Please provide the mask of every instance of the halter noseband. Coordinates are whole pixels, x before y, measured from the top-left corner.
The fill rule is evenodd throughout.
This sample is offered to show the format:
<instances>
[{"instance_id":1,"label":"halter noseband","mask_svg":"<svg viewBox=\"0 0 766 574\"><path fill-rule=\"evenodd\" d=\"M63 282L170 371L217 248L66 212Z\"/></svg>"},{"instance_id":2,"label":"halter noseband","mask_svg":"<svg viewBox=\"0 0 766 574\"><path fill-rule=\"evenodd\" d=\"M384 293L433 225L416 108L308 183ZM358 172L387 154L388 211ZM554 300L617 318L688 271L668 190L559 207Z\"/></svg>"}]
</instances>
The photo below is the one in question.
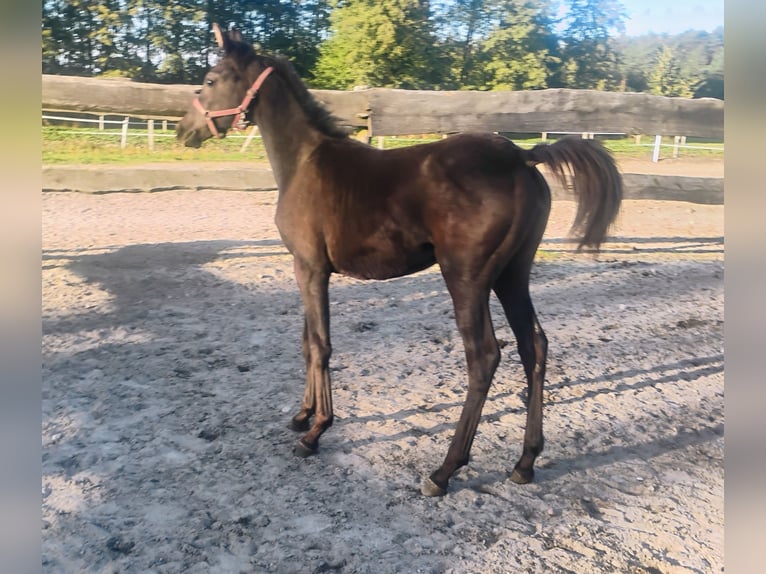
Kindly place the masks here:
<instances>
[{"instance_id":1,"label":"halter noseband","mask_svg":"<svg viewBox=\"0 0 766 574\"><path fill-rule=\"evenodd\" d=\"M250 103L257 94L261 86L270 73L273 71L273 67L267 67L261 73L249 89L248 89L242 102L238 107L221 110L210 111L205 109L202 105L198 97L194 99L193 104L204 116L210 130L216 138L222 138L223 136L216 127L213 118L229 116L235 116L232 125L232 129L243 129L247 127L248 123L245 117Z\"/></svg>"}]
</instances>

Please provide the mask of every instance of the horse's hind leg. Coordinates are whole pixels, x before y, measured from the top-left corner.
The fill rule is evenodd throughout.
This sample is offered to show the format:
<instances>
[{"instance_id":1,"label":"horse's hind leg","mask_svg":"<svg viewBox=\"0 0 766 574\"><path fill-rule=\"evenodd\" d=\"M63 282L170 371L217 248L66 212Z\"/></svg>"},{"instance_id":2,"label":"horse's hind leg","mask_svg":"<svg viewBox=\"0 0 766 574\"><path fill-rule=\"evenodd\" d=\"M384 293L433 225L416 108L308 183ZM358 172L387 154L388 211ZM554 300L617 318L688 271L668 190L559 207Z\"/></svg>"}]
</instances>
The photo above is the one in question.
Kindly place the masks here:
<instances>
[{"instance_id":1,"label":"horse's hind leg","mask_svg":"<svg viewBox=\"0 0 766 574\"><path fill-rule=\"evenodd\" d=\"M488 305L489 289L476 286L473 281L462 278L451 278L445 273L445 278L453 300L458 327L464 343L468 372L468 392L457 428L443 464L425 480L420 491L427 496L445 495L449 479L456 470L468 463L469 454L493 375L499 362L500 355L491 320Z\"/></svg>"},{"instance_id":2,"label":"horse's hind leg","mask_svg":"<svg viewBox=\"0 0 766 574\"><path fill-rule=\"evenodd\" d=\"M547 339L536 315L529 293L529 275L532 259L521 264L508 265L496 282L493 288L500 301L517 340L518 350L526 375L528 387L528 397L527 416L522 455L515 467L510 479L520 484L531 482L534 476L533 462L543 449L544 441L542 427L542 417L543 387L545 374L547 351Z\"/></svg>"},{"instance_id":3,"label":"horse's hind leg","mask_svg":"<svg viewBox=\"0 0 766 574\"><path fill-rule=\"evenodd\" d=\"M303 262L295 258L295 275L302 294L305 316L303 336L303 351L306 362L306 383L301 410L293 417L290 427L296 430L308 431L295 446L295 454L304 457L314 454L318 449L319 436L333 423L333 412L329 368L331 349L329 326L329 302L328 298L329 272L325 270ZM309 423L312 415L314 419L313 424Z\"/></svg>"}]
</instances>

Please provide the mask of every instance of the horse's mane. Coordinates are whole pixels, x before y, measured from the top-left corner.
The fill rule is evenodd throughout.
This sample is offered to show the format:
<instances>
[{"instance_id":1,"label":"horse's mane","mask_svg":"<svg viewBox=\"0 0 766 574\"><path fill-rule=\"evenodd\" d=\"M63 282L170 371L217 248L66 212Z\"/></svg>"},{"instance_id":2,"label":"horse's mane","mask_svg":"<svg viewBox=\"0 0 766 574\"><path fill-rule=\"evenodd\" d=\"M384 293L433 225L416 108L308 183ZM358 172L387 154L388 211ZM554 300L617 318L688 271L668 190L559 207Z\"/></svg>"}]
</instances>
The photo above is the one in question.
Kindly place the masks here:
<instances>
[{"instance_id":1,"label":"horse's mane","mask_svg":"<svg viewBox=\"0 0 766 574\"><path fill-rule=\"evenodd\" d=\"M283 56L263 56L286 83L299 104L307 115L311 124L327 136L335 138L347 138L348 132L339 125L339 120L328 111L308 90L289 60Z\"/></svg>"},{"instance_id":2,"label":"horse's mane","mask_svg":"<svg viewBox=\"0 0 766 574\"><path fill-rule=\"evenodd\" d=\"M334 116L318 101L312 96L288 59L283 56L272 56L264 54L257 54L255 48L250 44L239 39L229 38L226 49L227 56L232 58L244 69L256 60L261 60L267 65L273 67L275 72L284 80L299 104L307 115L310 123L325 135L335 138L344 138L348 136L348 131L341 127L338 119Z\"/></svg>"}]
</instances>

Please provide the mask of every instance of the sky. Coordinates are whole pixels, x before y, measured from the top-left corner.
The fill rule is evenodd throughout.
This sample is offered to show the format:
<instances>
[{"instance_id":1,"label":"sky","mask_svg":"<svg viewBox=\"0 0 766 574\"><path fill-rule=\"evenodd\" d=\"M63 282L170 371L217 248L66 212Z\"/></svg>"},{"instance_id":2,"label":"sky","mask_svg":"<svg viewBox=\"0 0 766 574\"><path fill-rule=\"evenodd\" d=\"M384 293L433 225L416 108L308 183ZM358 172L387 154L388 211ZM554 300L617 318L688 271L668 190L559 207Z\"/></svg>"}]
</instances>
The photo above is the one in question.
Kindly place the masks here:
<instances>
[{"instance_id":1,"label":"sky","mask_svg":"<svg viewBox=\"0 0 766 574\"><path fill-rule=\"evenodd\" d=\"M724 0L621 0L628 14L625 23L625 34L629 36L643 35L650 32L674 34L680 33L690 29L711 31L717 27L724 25Z\"/></svg>"}]
</instances>

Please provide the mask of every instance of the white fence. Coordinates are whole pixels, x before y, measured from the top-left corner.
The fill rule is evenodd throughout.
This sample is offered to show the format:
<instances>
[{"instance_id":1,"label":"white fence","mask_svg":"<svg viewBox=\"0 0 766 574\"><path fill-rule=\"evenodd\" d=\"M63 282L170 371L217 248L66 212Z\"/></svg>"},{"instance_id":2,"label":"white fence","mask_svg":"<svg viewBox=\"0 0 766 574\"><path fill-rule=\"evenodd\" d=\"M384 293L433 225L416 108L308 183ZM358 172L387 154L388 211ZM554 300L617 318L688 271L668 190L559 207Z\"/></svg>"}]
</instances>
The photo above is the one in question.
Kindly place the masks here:
<instances>
[{"instance_id":1,"label":"white fence","mask_svg":"<svg viewBox=\"0 0 766 574\"><path fill-rule=\"evenodd\" d=\"M76 116L54 115L43 113L42 120L63 122L98 124L98 130L84 129L76 129L68 130L62 133L100 135L107 137L115 137L115 133L106 131L106 125L112 125L119 126L120 148L126 149L130 126L139 129L130 136L147 137L149 150L154 150L154 138L175 138L175 126L180 118L171 119L165 118L138 118L126 116L121 120L109 120L105 117L120 114L102 114L94 113L99 119L91 119L80 117L81 113ZM246 135L234 134L228 135L229 138L240 138L245 140L240 151L245 151L253 138L257 136L257 126L253 126ZM159 133L156 127L159 122Z\"/></svg>"},{"instance_id":2,"label":"white fence","mask_svg":"<svg viewBox=\"0 0 766 574\"><path fill-rule=\"evenodd\" d=\"M69 122L75 124L85 123L99 125L97 130L86 129L70 130L64 133L99 135L107 137L115 137L115 133L106 131L106 126L110 125L119 126L120 145L122 149L126 148L130 127L137 129L130 136L147 137L149 150L154 150L154 139L163 137L170 138L175 137L174 130L179 118L169 118L133 117L125 115L122 120L108 120L107 117L121 115L112 113L80 112L70 115L65 112L58 112L59 116L44 112L41 117L43 121ZM672 148L672 158L678 158L682 149L714 151L724 153L724 146L687 145L687 136L674 136L673 144L662 144L662 135L656 135L653 144L642 144L640 135L635 137L635 146L653 147L652 161L658 162L660 158L661 148ZM547 141L549 135L579 135L584 139L593 139L597 136L628 136L623 132L586 132L564 131L540 131L542 141ZM244 152L254 138L258 136L257 126L252 126L246 134L229 134L228 138L244 139L240 152ZM422 140L393 136L389 137L398 141L410 141L414 143ZM385 147L385 137L377 136L377 146L382 149ZM96 119L81 117L85 114L94 115Z\"/></svg>"}]
</instances>

